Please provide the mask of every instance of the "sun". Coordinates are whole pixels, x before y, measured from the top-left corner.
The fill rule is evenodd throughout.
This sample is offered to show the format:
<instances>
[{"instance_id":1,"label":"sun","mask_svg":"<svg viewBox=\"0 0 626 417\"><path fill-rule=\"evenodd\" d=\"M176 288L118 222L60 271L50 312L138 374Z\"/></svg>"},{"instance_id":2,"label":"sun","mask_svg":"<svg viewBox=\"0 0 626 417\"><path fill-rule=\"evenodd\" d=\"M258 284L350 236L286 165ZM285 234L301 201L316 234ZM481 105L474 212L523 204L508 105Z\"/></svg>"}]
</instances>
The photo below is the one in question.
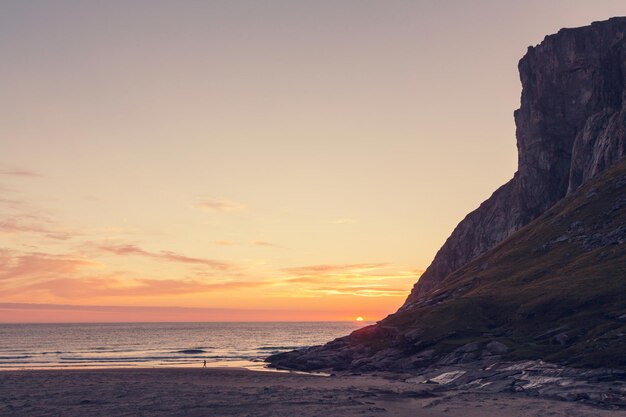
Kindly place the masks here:
<instances>
[{"instance_id":1,"label":"sun","mask_svg":"<svg viewBox=\"0 0 626 417\"><path fill-rule=\"evenodd\" d=\"M364 320L362 316L357 316L355 320L360 322Z\"/></svg>"}]
</instances>

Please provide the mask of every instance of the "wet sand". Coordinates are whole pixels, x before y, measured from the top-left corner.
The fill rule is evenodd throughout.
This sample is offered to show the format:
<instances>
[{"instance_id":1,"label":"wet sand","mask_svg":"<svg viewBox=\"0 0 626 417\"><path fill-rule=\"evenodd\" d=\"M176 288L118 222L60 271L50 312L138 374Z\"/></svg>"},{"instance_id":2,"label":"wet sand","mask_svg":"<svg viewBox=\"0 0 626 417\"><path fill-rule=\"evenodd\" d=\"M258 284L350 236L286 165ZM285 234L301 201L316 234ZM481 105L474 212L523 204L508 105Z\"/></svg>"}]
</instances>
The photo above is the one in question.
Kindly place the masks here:
<instances>
[{"instance_id":1,"label":"wet sand","mask_svg":"<svg viewBox=\"0 0 626 417\"><path fill-rule=\"evenodd\" d=\"M436 386L428 384L416 384L370 376L343 376L331 377L222 368L175 368L161 369L138 368L134 369L33 370L0 372L0 416L108 416L270 416L274 417L363 416L425 417L442 416L476 417L505 416L566 416L571 417L626 416L626 410L605 410L583 404L528 397L520 394L483 394L459 391L438 391Z\"/></svg>"}]
</instances>

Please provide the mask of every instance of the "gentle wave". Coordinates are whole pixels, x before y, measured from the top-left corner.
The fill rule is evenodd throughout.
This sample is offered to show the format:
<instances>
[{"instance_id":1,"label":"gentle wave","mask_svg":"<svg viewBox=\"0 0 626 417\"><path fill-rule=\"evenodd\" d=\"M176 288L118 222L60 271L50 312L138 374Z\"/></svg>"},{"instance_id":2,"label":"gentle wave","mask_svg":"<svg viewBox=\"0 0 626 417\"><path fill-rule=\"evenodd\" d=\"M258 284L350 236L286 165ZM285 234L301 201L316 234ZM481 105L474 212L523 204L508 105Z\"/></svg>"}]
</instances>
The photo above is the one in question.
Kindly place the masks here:
<instances>
[{"instance_id":1,"label":"gentle wave","mask_svg":"<svg viewBox=\"0 0 626 417\"><path fill-rule=\"evenodd\" d=\"M263 351L270 351L293 350L298 349L304 347L300 345L301 346L266 346L257 348L258 350Z\"/></svg>"},{"instance_id":2,"label":"gentle wave","mask_svg":"<svg viewBox=\"0 0 626 417\"><path fill-rule=\"evenodd\" d=\"M64 362L139 362L162 361L173 360L190 359L190 356L143 356L141 357L119 358L60 358ZM232 360L241 359L250 359L250 356L196 356L193 358L202 359L228 359Z\"/></svg>"},{"instance_id":3,"label":"gentle wave","mask_svg":"<svg viewBox=\"0 0 626 417\"><path fill-rule=\"evenodd\" d=\"M182 350L176 351L176 353L191 354L195 354L206 353L206 351L202 349L186 349Z\"/></svg>"},{"instance_id":4,"label":"gentle wave","mask_svg":"<svg viewBox=\"0 0 626 417\"><path fill-rule=\"evenodd\" d=\"M349 333L356 329L354 323L338 323L144 323L122 324L54 324L12 325L0 324L0 333L5 344L0 349L0 369L7 369L35 367L130 366L157 366L162 365L201 366L203 362L214 363L260 362L268 355L312 345L323 344L335 338Z\"/></svg>"}]
</instances>

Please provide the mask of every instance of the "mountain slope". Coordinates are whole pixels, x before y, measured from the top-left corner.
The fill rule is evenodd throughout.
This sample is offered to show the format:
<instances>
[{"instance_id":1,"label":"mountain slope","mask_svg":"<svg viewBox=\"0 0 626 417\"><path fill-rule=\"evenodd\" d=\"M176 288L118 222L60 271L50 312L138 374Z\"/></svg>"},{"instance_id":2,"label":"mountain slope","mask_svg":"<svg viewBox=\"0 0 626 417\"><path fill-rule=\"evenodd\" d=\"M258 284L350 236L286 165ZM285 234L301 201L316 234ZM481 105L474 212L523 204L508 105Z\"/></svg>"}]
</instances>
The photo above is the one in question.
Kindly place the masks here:
<instances>
[{"instance_id":1,"label":"mountain slope","mask_svg":"<svg viewBox=\"0 0 626 417\"><path fill-rule=\"evenodd\" d=\"M626 367L626 161L626 18L619 17L580 28L562 30L528 51L519 64L522 89L521 107L515 113L520 166L513 179L498 190L457 226L400 309L380 322L322 346L272 356L267 360L274 366L308 370L319 369L406 370L468 362L495 356L511 359L540 359L578 367Z\"/></svg>"},{"instance_id":2,"label":"mountain slope","mask_svg":"<svg viewBox=\"0 0 626 417\"><path fill-rule=\"evenodd\" d=\"M522 86L521 105L515 114L518 155L518 170L511 181L501 187L477 209L460 222L414 287L404 306L408 307L415 300L440 287L451 273L504 240L512 233L539 216L547 209L587 181L605 170L626 154L626 21L625 17L617 17L585 27L561 30L556 34L547 36L540 45L530 48L518 64Z\"/></svg>"},{"instance_id":3,"label":"mountain slope","mask_svg":"<svg viewBox=\"0 0 626 417\"><path fill-rule=\"evenodd\" d=\"M273 366L310 370L327 368L373 370L409 370L436 363L447 364L467 362L493 355L500 355L505 359L540 359L577 367L610 367L626 369L626 158L615 166L584 185L498 245L451 274L439 289L423 297L415 299L411 306L391 315L377 325L370 326L322 346L276 355L268 359Z\"/></svg>"}]
</instances>

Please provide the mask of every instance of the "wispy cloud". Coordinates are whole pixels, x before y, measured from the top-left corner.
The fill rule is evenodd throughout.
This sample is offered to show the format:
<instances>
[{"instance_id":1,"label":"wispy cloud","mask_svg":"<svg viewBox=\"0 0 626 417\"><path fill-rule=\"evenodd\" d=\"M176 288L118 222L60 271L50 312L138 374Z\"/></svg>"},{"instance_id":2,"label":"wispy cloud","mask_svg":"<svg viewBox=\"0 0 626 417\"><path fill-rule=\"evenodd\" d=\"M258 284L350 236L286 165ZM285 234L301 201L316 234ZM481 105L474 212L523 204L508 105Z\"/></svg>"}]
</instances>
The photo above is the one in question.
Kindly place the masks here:
<instances>
[{"instance_id":1,"label":"wispy cloud","mask_svg":"<svg viewBox=\"0 0 626 417\"><path fill-rule=\"evenodd\" d=\"M90 260L78 257L63 255L53 255L39 252L25 253L18 253L8 250L0 250L0 280L16 279L20 278L35 279L41 279L47 277L62 275L72 275L87 267L97 267L101 264Z\"/></svg>"},{"instance_id":2,"label":"wispy cloud","mask_svg":"<svg viewBox=\"0 0 626 417\"><path fill-rule=\"evenodd\" d=\"M289 275L282 280L287 285L293 285L298 288L297 293L312 297L331 296L390 297L405 296L416 278L415 272L411 271L397 270L387 263L328 264L286 268L282 270Z\"/></svg>"},{"instance_id":3,"label":"wispy cloud","mask_svg":"<svg viewBox=\"0 0 626 417\"><path fill-rule=\"evenodd\" d=\"M176 316L184 312L195 313L224 313L228 314L239 313L247 313L251 315L273 311L280 313L285 311L278 309L273 310L263 309L220 308L191 307L169 306L132 306L126 305L122 306L114 305L87 305L65 304L37 303L14 303L0 302L0 310L29 311L27 310L64 311L89 312L110 312L126 314L133 313L142 312L159 315L159 314L170 313Z\"/></svg>"},{"instance_id":4,"label":"wispy cloud","mask_svg":"<svg viewBox=\"0 0 626 417\"><path fill-rule=\"evenodd\" d=\"M201 201L194 205L194 207L200 210L206 211L223 212L227 212L240 211L246 209L246 205L239 203L226 199L206 199Z\"/></svg>"},{"instance_id":5,"label":"wispy cloud","mask_svg":"<svg viewBox=\"0 0 626 417\"><path fill-rule=\"evenodd\" d=\"M32 284L20 290L23 292L42 291L61 298L71 299L85 297L127 297L131 296L142 297L164 295L170 295L191 294L207 292L259 287L268 284L262 281L242 281L206 282L188 279L123 279L113 276L105 276L103 277L75 278L58 278Z\"/></svg>"},{"instance_id":6,"label":"wispy cloud","mask_svg":"<svg viewBox=\"0 0 626 417\"><path fill-rule=\"evenodd\" d=\"M60 299L61 303L55 304L14 303L0 302L0 317L2 321L15 322L56 322L60 321L77 322L92 322L96 321L121 322L180 322L223 321L277 321L286 319L297 321L316 319L317 320L335 320L339 317L345 316L345 311L332 309L328 306L322 311L318 308L273 309L257 308L212 308L194 307L123 305L87 305L65 304Z\"/></svg>"},{"instance_id":7,"label":"wispy cloud","mask_svg":"<svg viewBox=\"0 0 626 417\"><path fill-rule=\"evenodd\" d=\"M283 247L274 243L268 241L262 240L256 240L249 243L254 246L273 248L280 248L282 249ZM220 246L235 246L240 244L241 243L235 241L229 240L216 240L212 242L215 243L213 244Z\"/></svg>"},{"instance_id":8,"label":"wispy cloud","mask_svg":"<svg viewBox=\"0 0 626 417\"><path fill-rule=\"evenodd\" d=\"M41 177L42 175L36 172L28 170L11 168L2 168L4 169L0 169L0 175L12 176L25 177Z\"/></svg>"},{"instance_id":9,"label":"wispy cloud","mask_svg":"<svg viewBox=\"0 0 626 417\"><path fill-rule=\"evenodd\" d=\"M15 210L23 210L27 208L28 208L28 205L25 201L17 199L12 198L0 197L0 203L3 207ZM0 191L4 192L6 190L0 190Z\"/></svg>"},{"instance_id":10,"label":"wispy cloud","mask_svg":"<svg viewBox=\"0 0 626 417\"><path fill-rule=\"evenodd\" d=\"M68 255L55 255L37 252L24 253L3 248L0 252L0 299L9 299L17 296L21 299L31 296L35 299L51 299L50 297L85 300L101 297L144 297L201 293L215 291L237 290L272 285L272 281L245 279L225 279L221 277L217 280L201 278L202 274L187 278L165 279L156 279L149 277L139 277L123 272L107 272L103 264L84 258ZM179 255L172 258L180 262ZM182 257L185 262L192 258Z\"/></svg>"},{"instance_id":11,"label":"wispy cloud","mask_svg":"<svg viewBox=\"0 0 626 417\"><path fill-rule=\"evenodd\" d=\"M117 255L124 256L141 256L153 259L172 262L176 262L190 264L198 264L208 266L214 269L225 271L228 270L235 269L235 265L231 263L211 259L190 257L169 251L151 252L145 250L135 245L104 245L99 247L100 250Z\"/></svg>"},{"instance_id":12,"label":"wispy cloud","mask_svg":"<svg viewBox=\"0 0 626 417\"><path fill-rule=\"evenodd\" d=\"M232 246L237 245L237 242L229 240L217 240L213 241L214 244L220 246Z\"/></svg>"},{"instance_id":13,"label":"wispy cloud","mask_svg":"<svg viewBox=\"0 0 626 417\"><path fill-rule=\"evenodd\" d=\"M30 223L26 223L23 221L15 219L8 219L6 220L0 221L0 233L12 234L27 233L32 233L41 234L49 238L60 240L68 240L74 235L64 230L56 228Z\"/></svg>"},{"instance_id":14,"label":"wispy cloud","mask_svg":"<svg viewBox=\"0 0 626 417\"><path fill-rule=\"evenodd\" d=\"M290 278L285 281L291 285L298 284L297 290L293 290L292 294L299 296L315 297L326 296L342 295L364 297L391 297L404 296L408 295L412 284L407 282L406 287L396 285L388 285L384 280L395 280L406 277L387 276L381 279L377 279L378 283L369 281L363 277L356 278L336 277L323 277L312 277Z\"/></svg>"},{"instance_id":15,"label":"wispy cloud","mask_svg":"<svg viewBox=\"0 0 626 417\"><path fill-rule=\"evenodd\" d=\"M290 274L301 275L315 275L337 273L354 272L365 272L383 268L389 265L388 263L360 263L356 264L330 264L314 265L288 268L282 269Z\"/></svg>"},{"instance_id":16,"label":"wispy cloud","mask_svg":"<svg viewBox=\"0 0 626 417\"><path fill-rule=\"evenodd\" d=\"M201 312L208 311L221 311L225 312L238 311L242 309L216 308L188 307L168 306L123 306L101 305L86 305L64 304L36 303L12 303L0 302L0 309L23 310L52 310L75 311L92 311L117 312L128 313L138 311L149 312L154 313L171 312L175 313L183 311L197 311ZM243 310L246 311L265 311L263 310Z\"/></svg>"},{"instance_id":17,"label":"wispy cloud","mask_svg":"<svg viewBox=\"0 0 626 417\"><path fill-rule=\"evenodd\" d=\"M283 248L282 247L276 244L266 241L261 240L257 240L253 242L253 245L262 247L281 248Z\"/></svg>"},{"instance_id":18,"label":"wispy cloud","mask_svg":"<svg viewBox=\"0 0 626 417\"><path fill-rule=\"evenodd\" d=\"M362 287L358 288L342 287L336 288L320 288L313 290L315 293L327 295L346 295L362 297L391 297L404 296L408 295L408 290L405 288L380 288Z\"/></svg>"},{"instance_id":19,"label":"wispy cloud","mask_svg":"<svg viewBox=\"0 0 626 417\"><path fill-rule=\"evenodd\" d=\"M76 231L63 226L54 219L50 212L20 197L21 192L13 190L0 187L0 209L3 215L0 221L0 235L5 234L13 235L30 234L34 234L57 240L67 240L81 234Z\"/></svg>"},{"instance_id":20,"label":"wispy cloud","mask_svg":"<svg viewBox=\"0 0 626 417\"><path fill-rule=\"evenodd\" d=\"M24 217L25 216L35 217L36 212L40 217L43 210L22 198L19 198L20 192L14 189L5 187L0 184L0 205L6 209L10 209Z\"/></svg>"}]
</instances>

